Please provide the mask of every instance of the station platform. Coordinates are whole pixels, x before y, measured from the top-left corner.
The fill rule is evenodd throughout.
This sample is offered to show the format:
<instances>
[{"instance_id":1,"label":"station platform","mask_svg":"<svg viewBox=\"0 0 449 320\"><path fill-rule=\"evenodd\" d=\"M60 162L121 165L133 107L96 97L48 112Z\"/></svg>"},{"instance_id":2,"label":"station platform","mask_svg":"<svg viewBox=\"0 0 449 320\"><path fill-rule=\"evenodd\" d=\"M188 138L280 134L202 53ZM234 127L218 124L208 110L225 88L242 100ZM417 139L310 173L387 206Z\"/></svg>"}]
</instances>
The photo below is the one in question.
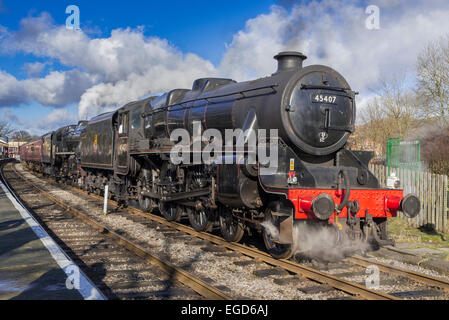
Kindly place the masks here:
<instances>
[{"instance_id":1,"label":"station platform","mask_svg":"<svg viewBox=\"0 0 449 320\"><path fill-rule=\"evenodd\" d=\"M76 300L87 299L104 300L103 296L92 283L74 264L70 259L48 235L45 231L28 212L13 197L0 181L0 300Z\"/></svg>"}]
</instances>

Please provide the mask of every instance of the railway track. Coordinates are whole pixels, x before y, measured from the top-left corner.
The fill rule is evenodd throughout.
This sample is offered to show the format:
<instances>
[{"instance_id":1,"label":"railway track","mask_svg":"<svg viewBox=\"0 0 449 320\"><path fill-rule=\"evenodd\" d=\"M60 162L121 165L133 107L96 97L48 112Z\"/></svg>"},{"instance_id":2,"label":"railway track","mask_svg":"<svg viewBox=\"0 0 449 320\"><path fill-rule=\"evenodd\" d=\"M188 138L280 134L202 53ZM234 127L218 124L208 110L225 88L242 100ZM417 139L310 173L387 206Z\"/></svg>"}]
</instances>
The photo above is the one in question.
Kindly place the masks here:
<instances>
[{"instance_id":1,"label":"railway track","mask_svg":"<svg viewBox=\"0 0 449 320\"><path fill-rule=\"evenodd\" d=\"M22 180L26 183L22 185L21 193L30 193L37 192L44 197L30 209L35 213L37 220L46 227L47 231L85 273L89 275L108 298L117 299L165 299L170 297L180 299L199 299L230 300L231 298L216 288L197 278L187 272L152 254L132 241L118 234L79 211L65 204L28 180ZM0 174L2 179L13 194L18 194L8 181L11 177L5 178L1 167ZM107 274L106 280L97 274ZM21 197L16 197L22 201Z\"/></svg>"},{"instance_id":2,"label":"railway track","mask_svg":"<svg viewBox=\"0 0 449 320\"><path fill-rule=\"evenodd\" d=\"M406 292L399 292L395 295L367 288L362 284L339 277L324 271L289 260L276 260L266 253L257 249L240 244L234 243L228 243L219 237L209 233L197 232L192 228L177 222L169 222L159 216L151 214L145 213L135 208L129 207L125 211L120 211L120 215L128 215L136 217L137 222L151 221L153 223L173 229L201 240L206 241L248 257L260 262L285 270L292 274L296 274L302 277L331 287L358 298L367 299L372 299L395 300L401 298L407 298ZM449 287L449 282L438 278L426 275L389 265L383 264L375 260L359 257L354 257L346 259L344 263L350 263L361 267L376 266L383 272L413 280L432 288L436 288L447 292ZM97 201L97 205L101 205L103 198L96 195L89 195L83 191L72 187L68 187L76 193ZM117 205L112 200L111 205ZM360 270L355 272L360 274Z\"/></svg>"},{"instance_id":3,"label":"railway track","mask_svg":"<svg viewBox=\"0 0 449 320\"><path fill-rule=\"evenodd\" d=\"M392 273L397 275L406 277L413 280L417 281L426 285L436 287L441 289L449 293L449 281L429 275L421 273L411 270L391 265L367 258L358 256L354 256L345 260L363 267L375 266L379 268L379 270L385 273Z\"/></svg>"},{"instance_id":4,"label":"railway track","mask_svg":"<svg viewBox=\"0 0 449 320\"><path fill-rule=\"evenodd\" d=\"M326 274L308 266L302 265L290 260L279 260L273 259L268 253L237 243L230 243L223 240L222 238L209 233L195 231L194 229L178 222L168 222L162 217L155 215L146 213L136 208L131 207L126 209L131 213L170 227L196 237L216 244L250 257L284 269L293 273L300 274L305 277L331 286L342 291L368 299L389 299L394 300L399 298L391 295L379 293L357 284ZM355 265L366 267L374 266L378 267L381 272L388 273L404 277L421 283L430 287L434 287L449 292L449 281L429 275L396 266L391 265L368 258L359 256L353 256L344 260ZM102 201L103 198L97 195L93 195L73 187L69 187L74 191ZM113 206L117 204L112 201Z\"/></svg>"}]
</instances>

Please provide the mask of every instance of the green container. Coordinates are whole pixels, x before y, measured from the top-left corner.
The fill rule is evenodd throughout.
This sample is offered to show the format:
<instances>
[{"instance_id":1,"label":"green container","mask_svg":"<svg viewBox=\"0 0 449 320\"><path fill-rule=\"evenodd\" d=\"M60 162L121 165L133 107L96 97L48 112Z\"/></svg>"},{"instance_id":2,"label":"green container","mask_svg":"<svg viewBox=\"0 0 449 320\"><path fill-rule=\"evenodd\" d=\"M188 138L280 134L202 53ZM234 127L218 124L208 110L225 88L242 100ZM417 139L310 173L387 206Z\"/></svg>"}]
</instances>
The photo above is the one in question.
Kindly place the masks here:
<instances>
[{"instance_id":1,"label":"green container","mask_svg":"<svg viewBox=\"0 0 449 320\"><path fill-rule=\"evenodd\" d=\"M386 159L388 168L402 168L417 171L421 171L422 166L421 161L421 143L420 138L413 140L405 140L405 141L400 138L395 138L387 140L387 155Z\"/></svg>"}]
</instances>

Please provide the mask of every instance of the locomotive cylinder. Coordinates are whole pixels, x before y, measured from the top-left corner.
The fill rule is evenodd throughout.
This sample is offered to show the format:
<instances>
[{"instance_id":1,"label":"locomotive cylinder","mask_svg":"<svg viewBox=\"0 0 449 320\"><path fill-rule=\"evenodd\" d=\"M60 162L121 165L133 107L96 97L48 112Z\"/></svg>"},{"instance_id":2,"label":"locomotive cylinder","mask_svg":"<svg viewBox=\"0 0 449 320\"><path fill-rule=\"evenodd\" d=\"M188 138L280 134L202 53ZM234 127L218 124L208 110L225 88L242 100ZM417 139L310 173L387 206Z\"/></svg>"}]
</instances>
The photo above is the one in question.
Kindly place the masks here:
<instances>
[{"instance_id":1,"label":"locomotive cylinder","mask_svg":"<svg viewBox=\"0 0 449 320\"><path fill-rule=\"evenodd\" d=\"M253 209L261 206L262 204L259 193L257 180L250 175L250 171L246 170L246 166L237 164L225 164L225 157L222 162L223 164L218 165L217 197L220 202L226 205L236 208L248 208Z\"/></svg>"}]
</instances>

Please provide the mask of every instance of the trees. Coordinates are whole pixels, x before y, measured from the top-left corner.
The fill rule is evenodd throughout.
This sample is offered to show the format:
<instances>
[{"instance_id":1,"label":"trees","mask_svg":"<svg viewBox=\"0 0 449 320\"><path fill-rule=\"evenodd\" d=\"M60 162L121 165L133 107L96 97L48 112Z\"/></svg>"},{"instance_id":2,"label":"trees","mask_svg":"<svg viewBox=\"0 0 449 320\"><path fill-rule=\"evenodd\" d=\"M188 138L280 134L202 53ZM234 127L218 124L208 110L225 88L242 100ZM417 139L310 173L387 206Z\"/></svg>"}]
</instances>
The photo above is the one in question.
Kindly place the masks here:
<instances>
[{"instance_id":1,"label":"trees","mask_svg":"<svg viewBox=\"0 0 449 320\"><path fill-rule=\"evenodd\" d=\"M13 131L13 129L8 123L4 121L0 121L0 137L8 137Z\"/></svg>"},{"instance_id":2,"label":"trees","mask_svg":"<svg viewBox=\"0 0 449 320\"><path fill-rule=\"evenodd\" d=\"M32 137L31 136L27 131L23 130L20 130L16 132L12 135L12 140L18 142L27 142L31 141Z\"/></svg>"},{"instance_id":3,"label":"trees","mask_svg":"<svg viewBox=\"0 0 449 320\"><path fill-rule=\"evenodd\" d=\"M416 91L421 98L421 111L422 115L430 124L420 129L422 140L422 159L426 162L428 169L435 173L442 174L449 174L449 162L448 158L449 150L449 128L448 124L449 116L449 34L434 41L430 42L419 55L417 65L417 73L418 83Z\"/></svg>"},{"instance_id":4,"label":"trees","mask_svg":"<svg viewBox=\"0 0 449 320\"><path fill-rule=\"evenodd\" d=\"M437 174L449 175L449 127L443 128L435 126L427 128L425 136L421 138L422 146L421 150L422 156L422 160L424 161L427 168L430 171Z\"/></svg>"},{"instance_id":5,"label":"trees","mask_svg":"<svg viewBox=\"0 0 449 320\"><path fill-rule=\"evenodd\" d=\"M399 79L398 78L388 81L382 81L380 93L381 109L389 123L390 127L390 134L396 137L405 137L410 134L412 128L418 115L418 105L419 107L418 99L412 90L408 89L406 85L406 79L404 77Z\"/></svg>"},{"instance_id":6,"label":"trees","mask_svg":"<svg viewBox=\"0 0 449 320\"><path fill-rule=\"evenodd\" d=\"M366 107L359 111L359 118L363 125L361 131L358 135L360 139L371 140L375 146L380 147L384 155L387 139L392 138L414 138L420 136L423 141L431 141L437 136L442 139L445 133L449 135L448 125L449 117L449 34L435 41L429 42L417 58L416 78L417 82L415 87L404 77L380 81L380 88L376 93L376 97L370 100ZM439 156L434 154L443 151L440 144L432 143L432 147L423 156L428 157L432 154L440 161Z\"/></svg>"},{"instance_id":7,"label":"trees","mask_svg":"<svg viewBox=\"0 0 449 320\"><path fill-rule=\"evenodd\" d=\"M437 123L441 127L446 126L446 122L449 118L449 34L435 41L429 43L418 57L417 68L418 87L416 92L423 98L422 111L425 117L435 119Z\"/></svg>"},{"instance_id":8,"label":"trees","mask_svg":"<svg viewBox=\"0 0 449 320\"><path fill-rule=\"evenodd\" d=\"M363 149L379 150L382 155L384 152L386 137L390 135L390 127L381 106L380 98L376 97L371 100L359 113L359 118L363 124L362 126L358 127L358 132L356 132L356 144Z\"/></svg>"},{"instance_id":9,"label":"trees","mask_svg":"<svg viewBox=\"0 0 449 320\"><path fill-rule=\"evenodd\" d=\"M386 148L386 143L389 138L404 137L408 136L417 123L419 106L418 99L414 92L406 87L406 80L404 76L403 78L395 78L391 80L382 80L376 97L372 98L364 108L360 110L359 117L363 125L360 131L358 140L367 141L371 141L373 149L380 149L382 154L385 154Z\"/></svg>"},{"instance_id":10,"label":"trees","mask_svg":"<svg viewBox=\"0 0 449 320\"><path fill-rule=\"evenodd\" d=\"M448 158L449 148L449 35L429 43L417 58L416 80L417 80L415 88L405 78L386 81L381 81L380 90L376 91L377 96L370 100L368 104L359 113L359 119L362 123L361 130L357 133L358 139L364 142L369 141L373 143L372 150L380 149L383 155L386 151L386 143L389 138L421 138L422 145L421 150L421 159L426 162L427 168L434 173L449 174L449 162Z\"/></svg>"}]
</instances>

